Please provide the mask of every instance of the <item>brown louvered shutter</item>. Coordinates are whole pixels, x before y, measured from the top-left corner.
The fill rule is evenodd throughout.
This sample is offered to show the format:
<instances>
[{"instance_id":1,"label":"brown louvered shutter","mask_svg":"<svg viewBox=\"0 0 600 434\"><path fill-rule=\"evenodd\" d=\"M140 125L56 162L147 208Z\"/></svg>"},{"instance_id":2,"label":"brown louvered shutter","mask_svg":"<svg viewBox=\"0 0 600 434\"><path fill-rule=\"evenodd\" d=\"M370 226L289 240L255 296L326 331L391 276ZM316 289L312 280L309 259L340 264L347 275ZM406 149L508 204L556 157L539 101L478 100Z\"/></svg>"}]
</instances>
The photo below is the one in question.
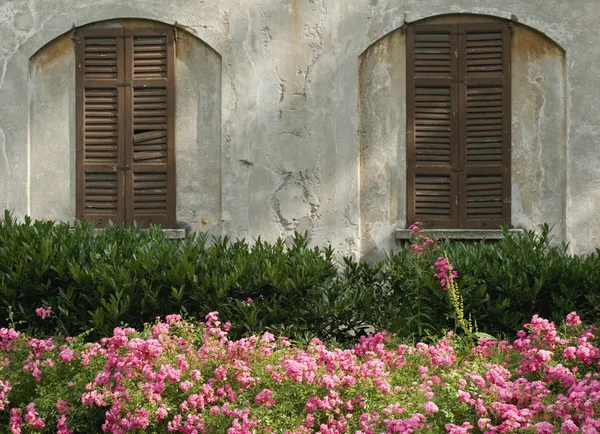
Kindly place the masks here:
<instances>
[{"instance_id":1,"label":"brown louvered shutter","mask_svg":"<svg viewBox=\"0 0 600 434\"><path fill-rule=\"evenodd\" d=\"M174 94L174 31L170 29L100 29L79 31L78 35L77 118L77 217L93 221L101 227L109 221L130 224L135 221L145 226L151 223L174 228L175 221Z\"/></svg>"},{"instance_id":2,"label":"brown louvered shutter","mask_svg":"<svg viewBox=\"0 0 600 434\"><path fill-rule=\"evenodd\" d=\"M458 67L455 53L457 48L454 36L456 26L413 26L408 28L407 39L407 188L408 207L407 212L409 222L421 221L428 227L440 228L455 227L457 223L456 198L458 183L457 174L450 169L456 165L457 125L457 95L453 79L456 75Z\"/></svg>"},{"instance_id":3,"label":"brown louvered shutter","mask_svg":"<svg viewBox=\"0 0 600 434\"><path fill-rule=\"evenodd\" d=\"M460 167L465 170L460 173L459 196L459 220L463 228L497 228L502 224L510 224L510 145L511 141L510 68L510 30L507 24L491 24L466 24L460 26L459 52L460 64L459 68L460 88L461 119L459 136L461 141Z\"/></svg>"},{"instance_id":4,"label":"brown louvered shutter","mask_svg":"<svg viewBox=\"0 0 600 434\"><path fill-rule=\"evenodd\" d=\"M127 176L127 212L132 219L145 226L151 223L173 228L175 221L175 197L174 116L175 112L174 99L174 32L170 29L132 29L132 38L126 39L126 50L132 85L129 90L132 103L130 107L131 120L128 133L131 141L126 158L132 169Z\"/></svg>"},{"instance_id":5,"label":"brown louvered shutter","mask_svg":"<svg viewBox=\"0 0 600 434\"><path fill-rule=\"evenodd\" d=\"M459 25L417 25L409 27L407 39L407 222L422 221L429 228L496 228L501 224L510 222L510 33L506 24L486 24L478 25L463 24Z\"/></svg>"},{"instance_id":6,"label":"brown louvered shutter","mask_svg":"<svg viewBox=\"0 0 600 434\"><path fill-rule=\"evenodd\" d=\"M77 64L76 83L77 143L77 164L76 177L77 193L76 208L77 218L84 218L102 227L110 221L121 224L124 220L124 174L116 169L124 163L124 156L122 150L124 146L124 92L117 84L124 80L123 47L119 42L120 30L87 30L78 33L76 40Z\"/></svg>"}]
</instances>

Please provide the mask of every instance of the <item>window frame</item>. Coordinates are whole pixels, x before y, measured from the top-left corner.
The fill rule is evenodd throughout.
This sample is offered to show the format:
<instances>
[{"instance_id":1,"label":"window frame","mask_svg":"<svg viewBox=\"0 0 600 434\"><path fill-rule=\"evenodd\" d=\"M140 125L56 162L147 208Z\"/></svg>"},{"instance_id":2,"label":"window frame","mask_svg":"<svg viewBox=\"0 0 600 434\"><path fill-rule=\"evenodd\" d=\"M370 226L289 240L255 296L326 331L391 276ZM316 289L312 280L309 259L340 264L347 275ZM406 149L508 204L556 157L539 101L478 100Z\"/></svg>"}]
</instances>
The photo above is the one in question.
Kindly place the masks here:
<instances>
[{"instance_id":1,"label":"window frame","mask_svg":"<svg viewBox=\"0 0 600 434\"><path fill-rule=\"evenodd\" d=\"M406 206L407 226L418 220L423 222L426 227L442 229L498 229L502 223L510 226L511 212L510 156L512 111L511 106L511 40L512 28L509 22L474 22L470 23L428 24L409 24L406 29L406 120L407 124L406 169ZM502 163L498 165L467 165L466 152L467 146L465 130L466 126L467 101L466 90L470 85L489 86L491 82L501 83L502 106L501 157ZM451 107L449 111L450 133L450 148L449 165L440 164L418 165L417 160L415 130L415 93L418 86L449 89ZM501 219L467 219L467 177L470 173L472 180L478 172L486 176L501 176ZM467 73L466 64L467 53L466 48L467 32L501 32L502 71L500 74L484 73L480 75ZM450 44L450 72L419 76L415 67L415 36L417 32L449 35L448 40ZM417 175L422 174L431 177L438 173L449 179L449 199L448 203L449 215L438 220L425 220L418 215L416 201ZM498 209L498 202L494 206Z\"/></svg>"},{"instance_id":2,"label":"window frame","mask_svg":"<svg viewBox=\"0 0 600 434\"><path fill-rule=\"evenodd\" d=\"M139 28L126 26L118 28L89 28L76 30L74 34L76 61L76 219L89 219L99 227L107 226L109 220L118 225L131 225L135 221L145 228L150 224L158 224L168 230L176 227L176 176L175 153L175 92L175 29L171 27L149 27ZM85 124L85 97L86 83L94 81L85 76L85 39L92 37L117 37L116 54L116 83L102 83L106 89L117 89L117 162L107 163L102 173L115 173L117 177L117 207L116 214L107 216L86 211L86 182L85 175L92 172L85 160L86 129ZM166 135L166 162L159 168L136 163L133 157L134 151L134 89L146 89L147 87L160 89L164 88L165 97ZM135 170L142 173L165 173L166 186L164 214L146 215L134 212L134 174ZM165 70L164 77L146 79L135 76L133 39L153 36L165 37Z\"/></svg>"}]
</instances>

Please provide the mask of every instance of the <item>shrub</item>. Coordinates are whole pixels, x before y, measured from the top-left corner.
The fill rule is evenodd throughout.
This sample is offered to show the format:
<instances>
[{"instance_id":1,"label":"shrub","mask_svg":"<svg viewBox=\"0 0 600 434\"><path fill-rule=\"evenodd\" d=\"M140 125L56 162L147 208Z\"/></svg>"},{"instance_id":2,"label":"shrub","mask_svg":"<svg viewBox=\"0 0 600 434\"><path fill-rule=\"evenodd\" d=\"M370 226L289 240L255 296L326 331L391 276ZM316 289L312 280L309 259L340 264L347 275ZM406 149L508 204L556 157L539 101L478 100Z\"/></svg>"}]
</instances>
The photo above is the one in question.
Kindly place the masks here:
<instances>
[{"instance_id":1,"label":"shrub","mask_svg":"<svg viewBox=\"0 0 600 434\"><path fill-rule=\"evenodd\" d=\"M202 233L191 235L181 242L168 241L156 227L142 232L139 227L126 228L110 227L98 233L86 222L81 222L72 230L68 225L27 219L19 224L7 214L0 224L0 318L12 317L18 328L41 337L57 333L74 335L90 329L87 340L107 336L117 326L141 327L144 323L173 312L200 318L212 311L219 311L224 319L232 322L231 337L236 338L267 330L306 342L312 337L344 344L352 341L369 327L390 330L408 339L422 339L457 327L449 299L431 268L444 253L458 274L455 295L463 300L464 308L480 332L514 337L523 322L535 314L557 321L571 311L579 311L586 322L600 322L600 252L582 257L568 254L566 245L551 244L547 225L539 234L528 231L513 236L507 232L498 243L462 243L437 240L415 229L412 247L400 249L386 260L376 264L358 262L348 256L337 263L331 248L309 247L306 236L296 234L288 244L281 240L268 244L259 238L252 243L224 238L210 240ZM30 307L51 307L51 316L43 322Z\"/></svg>"},{"instance_id":2,"label":"shrub","mask_svg":"<svg viewBox=\"0 0 600 434\"><path fill-rule=\"evenodd\" d=\"M391 335L383 332L364 338L350 349L329 348L315 339L305 348L292 346L286 338L266 334L230 341L227 332L231 324L221 324L215 311L206 316L206 324L192 324L174 314L139 331L117 327L112 337L84 345L80 339L34 339L10 329L0 329L0 422L17 432L93 433L102 431L116 433L138 432L153 433L322 433L440 433L495 432L550 433L562 428L562 432L597 432L600 427L600 349L594 328L585 327L575 313L568 315L566 324L558 330L554 324L535 315L512 343L481 338L475 347L451 332L435 343L412 346L394 343Z\"/></svg>"},{"instance_id":3,"label":"shrub","mask_svg":"<svg viewBox=\"0 0 600 434\"><path fill-rule=\"evenodd\" d=\"M75 335L91 328L90 339L107 335L118 325L138 326L174 311L200 317L217 310L234 325L230 335L237 337L266 330L284 333L291 337L306 340L316 335L322 339L344 341L369 325L371 307L378 298L377 285L372 285L370 268L347 258L345 269L339 274L330 248L308 247L306 236L296 235L287 247L282 239L270 245L259 239L251 246L245 240L230 241L227 237L210 241L201 232L178 242L167 241L157 227L143 232L138 227L126 228L109 227L97 234L87 222L81 222L72 230L67 224L26 220L21 225L8 215L0 224L0 318L10 317L21 328L38 335L59 333ZM50 306L53 314L45 322L35 316L30 306Z\"/></svg>"},{"instance_id":4,"label":"shrub","mask_svg":"<svg viewBox=\"0 0 600 434\"><path fill-rule=\"evenodd\" d=\"M444 251L458 273L457 284L464 301L465 309L475 321L480 331L514 337L521 325L535 314L557 321L573 310L577 310L587 322L600 322L600 251L584 257L569 254L566 244L551 244L548 226L543 226L539 234L529 230L515 235L505 232L502 241L491 243L480 242L476 243L437 241L429 243L421 254L415 254L415 248L402 249L382 264L384 277L391 287L386 312L378 317L377 328L395 330L406 336L424 337L427 329L434 334L455 326L448 297L440 290L440 285L430 268ZM418 233L423 239L427 234Z\"/></svg>"}]
</instances>

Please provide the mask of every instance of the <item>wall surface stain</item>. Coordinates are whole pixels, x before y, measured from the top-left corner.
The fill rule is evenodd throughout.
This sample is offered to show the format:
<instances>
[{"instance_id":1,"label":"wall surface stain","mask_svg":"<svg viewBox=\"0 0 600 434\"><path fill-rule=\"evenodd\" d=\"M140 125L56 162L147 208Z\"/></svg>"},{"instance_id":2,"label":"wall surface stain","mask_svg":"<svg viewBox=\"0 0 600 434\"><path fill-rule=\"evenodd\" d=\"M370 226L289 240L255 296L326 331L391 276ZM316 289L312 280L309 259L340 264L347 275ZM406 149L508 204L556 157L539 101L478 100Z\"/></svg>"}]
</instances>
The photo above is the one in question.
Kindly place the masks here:
<instances>
[{"instance_id":1,"label":"wall surface stain","mask_svg":"<svg viewBox=\"0 0 600 434\"><path fill-rule=\"evenodd\" d=\"M59 61L60 59L73 52L74 46L74 42L72 39L74 35L72 31L61 36L46 46L42 48L32 60L36 67L36 73L44 69L49 64L55 61Z\"/></svg>"}]
</instances>

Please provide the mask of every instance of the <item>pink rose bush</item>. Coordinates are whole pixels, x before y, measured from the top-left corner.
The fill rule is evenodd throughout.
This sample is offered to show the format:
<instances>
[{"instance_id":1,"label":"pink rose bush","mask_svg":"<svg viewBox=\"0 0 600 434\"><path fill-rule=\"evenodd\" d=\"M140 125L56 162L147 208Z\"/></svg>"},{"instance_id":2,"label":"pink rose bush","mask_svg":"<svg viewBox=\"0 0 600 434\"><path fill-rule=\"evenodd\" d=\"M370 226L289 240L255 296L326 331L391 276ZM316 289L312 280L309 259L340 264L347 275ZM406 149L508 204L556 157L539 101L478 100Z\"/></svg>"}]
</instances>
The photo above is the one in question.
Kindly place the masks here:
<instances>
[{"instance_id":1,"label":"pink rose bush","mask_svg":"<svg viewBox=\"0 0 600 434\"><path fill-rule=\"evenodd\" d=\"M139 331L129 328L115 328L113 335L95 343L83 343L81 338L36 339L9 329L0 329L0 424L11 433L207 433L364 434L387 433L600 433L600 350L596 327L586 327L576 313L570 314L561 328L535 315L513 342L481 338L476 344L451 332L436 342L409 345L398 343L385 331L361 339L353 348L344 349L328 346L315 339L305 348L293 345L285 338L267 333L238 340L228 339L229 323L222 324L214 311L200 325L189 322L174 314Z\"/></svg>"}]
</instances>

